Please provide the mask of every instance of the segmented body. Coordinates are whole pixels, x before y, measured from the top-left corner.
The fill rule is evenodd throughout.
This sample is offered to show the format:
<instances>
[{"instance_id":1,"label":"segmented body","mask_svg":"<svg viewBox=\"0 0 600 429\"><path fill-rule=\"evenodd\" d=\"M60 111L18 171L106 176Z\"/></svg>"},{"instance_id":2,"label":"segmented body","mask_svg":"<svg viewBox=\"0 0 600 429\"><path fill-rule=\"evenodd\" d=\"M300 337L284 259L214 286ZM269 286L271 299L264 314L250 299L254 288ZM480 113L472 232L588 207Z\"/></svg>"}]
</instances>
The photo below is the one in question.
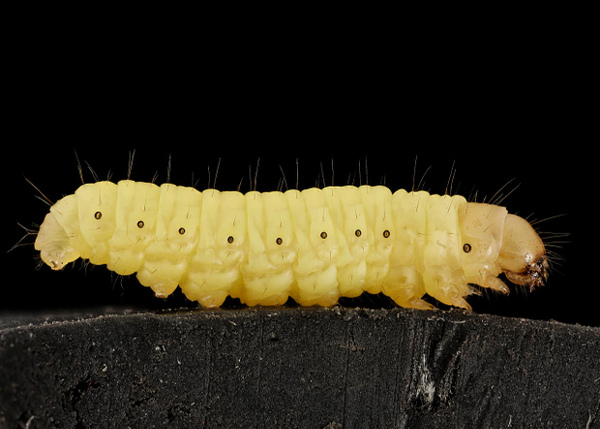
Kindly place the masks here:
<instances>
[{"instance_id":1,"label":"segmented body","mask_svg":"<svg viewBox=\"0 0 600 429\"><path fill-rule=\"evenodd\" d=\"M461 261L462 245L458 211L467 203L463 197L397 190L394 194L385 186L349 186L261 193L257 192L240 193L210 189L201 192L193 188L166 184L161 185L125 180L116 184L106 181L83 185L74 194L63 198L52 207L50 213L64 230L76 255L122 275L137 273L140 283L153 289L157 296L166 297L179 285L188 298L210 307L221 305L228 295L239 298L248 305L281 305L290 297L302 305L334 305L340 296L355 297L366 291L372 293L384 292L402 306L424 308L431 306L420 299L426 293L445 303L468 307L464 298L470 291ZM35 247L41 249L48 234L42 228Z\"/></svg>"}]
</instances>

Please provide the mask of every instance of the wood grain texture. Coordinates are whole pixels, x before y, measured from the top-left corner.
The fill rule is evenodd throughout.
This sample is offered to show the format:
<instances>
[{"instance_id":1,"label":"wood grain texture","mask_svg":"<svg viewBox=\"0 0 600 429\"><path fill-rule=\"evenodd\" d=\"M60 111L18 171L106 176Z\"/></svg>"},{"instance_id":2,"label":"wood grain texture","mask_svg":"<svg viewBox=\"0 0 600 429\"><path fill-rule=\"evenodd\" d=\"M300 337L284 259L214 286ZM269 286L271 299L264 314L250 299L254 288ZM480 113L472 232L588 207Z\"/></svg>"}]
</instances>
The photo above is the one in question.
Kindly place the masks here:
<instances>
[{"instance_id":1,"label":"wood grain texture","mask_svg":"<svg viewBox=\"0 0 600 429\"><path fill-rule=\"evenodd\" d=\"M208 310L133 313L123 310L105 309L77 314L0 316L0 427L23 427L32 418L30 428L61 427L175 427L315 428L332 427L355 428L392 428L471 427L600 428L600 360L600 328L469 313L461 310L445 311L334 309L281 307L276 309Z\"/></svg>"}]
</instances>

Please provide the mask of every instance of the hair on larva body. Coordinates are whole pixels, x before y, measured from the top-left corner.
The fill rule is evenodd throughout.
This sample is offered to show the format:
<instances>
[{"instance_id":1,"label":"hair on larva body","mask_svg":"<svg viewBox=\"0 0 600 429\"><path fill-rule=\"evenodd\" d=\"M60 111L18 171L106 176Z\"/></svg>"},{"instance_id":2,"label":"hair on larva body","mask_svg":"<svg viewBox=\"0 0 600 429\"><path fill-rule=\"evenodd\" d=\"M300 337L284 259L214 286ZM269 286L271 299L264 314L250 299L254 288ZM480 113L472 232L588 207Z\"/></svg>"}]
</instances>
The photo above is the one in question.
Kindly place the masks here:
<instances>
[{"instance_id":1,"label":"hair on larva body","mask_svg":"<svg viewBox=\"0 0 600 429\"><path fill-rule=\"evenodd\" d=\"M189 187L122 180L116 184L108 181L85 184L53 205L40 228L35 245L45 263L56 270L80 257L122 275L137 274L140 283L151 288L159 298L169 296L179 285L186 297L208 307L220 306L229 295L249 305L282 305L290 296L301 305L333 306L340 297L355 297L364 292L386 294L402 307L433 308L421 298L427 294L448 305L471 308L464 297L479 291L468 284L473 284L507 293L509 289L498 277L503 271L511 282L532 287L543 284L547 271L547 260L543 243L529 223L500 206L467 202L462 196L434 195L424 192L392 191L384 186L333 186L317 189L241 193L236 191L199 190Z\"/></svg>"}]
</instances>

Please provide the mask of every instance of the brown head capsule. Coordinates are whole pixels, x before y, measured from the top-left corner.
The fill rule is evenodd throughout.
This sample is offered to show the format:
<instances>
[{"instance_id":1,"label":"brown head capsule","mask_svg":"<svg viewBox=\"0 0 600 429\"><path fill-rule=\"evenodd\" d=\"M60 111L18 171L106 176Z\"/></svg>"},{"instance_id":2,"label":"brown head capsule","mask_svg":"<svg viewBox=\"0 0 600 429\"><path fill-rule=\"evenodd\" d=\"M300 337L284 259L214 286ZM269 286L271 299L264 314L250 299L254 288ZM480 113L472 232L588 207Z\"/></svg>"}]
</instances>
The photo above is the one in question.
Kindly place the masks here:
<instances>
[{"instance_id":1,"label":"brown head capsule","mask_svg":"<svg viewBox=\"0 0 600 429\"><path fill-rule=\"evenodd\" d=\"M510 281L516 284L527 286L531 288L543 285L547 279L548 271L548 263L545 248L541 239L532 226L524 219L519 216L508 214L504 223L504 229L502 237L502 245L499 256L499 261L500 267Z\"/></svg>"}]
</instances>

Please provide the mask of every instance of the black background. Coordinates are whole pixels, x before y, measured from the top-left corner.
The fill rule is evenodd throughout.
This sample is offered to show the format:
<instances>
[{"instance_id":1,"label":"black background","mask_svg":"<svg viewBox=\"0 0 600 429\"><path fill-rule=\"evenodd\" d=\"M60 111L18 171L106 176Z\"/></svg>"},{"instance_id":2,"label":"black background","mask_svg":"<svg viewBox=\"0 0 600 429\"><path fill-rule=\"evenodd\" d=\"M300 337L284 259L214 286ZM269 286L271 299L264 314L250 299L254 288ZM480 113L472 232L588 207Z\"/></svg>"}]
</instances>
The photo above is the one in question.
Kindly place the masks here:
<instances>
[{"instance_id":1,"label":"black background","mask_svg":"<svg viewBox=\"0 0 600 429\"><path fill-rule=\"evenodd\" d=\"M534 34L523 33L518 37L434 37L414 43L391 32L368 42L361 38L327 43L300 38L277 42L275 37L227 40L218 45L206 40L169 43L159 38L142 41L130 34L112 38L103 33L81 37L56 30L45 37L26 37L11 51L6 86L2 181L4 185L2 249L9 250L25 233L16 223L29 227L41 223L48 207L34 197L38 194L23 178L27 177L53 201L73 192L81 183L74 151L83 163L84 180L94 181L87 162L101 180L111 171L113 180L125 179L129 152L136 149L132 179L149 182L158 171L157 184L166 180L169 155L171 159L170 182L187 186L197 179L199 190L211 186L219 158L218 189L247 191L258 160L257 190L276 190L284 172L288 186L295 187L297 159L300 187L353 183L385 184L393 189L412 187L415 158L417 183L429 167L423 188L435 193L445 193L452 166L457 168L452 191L469 197L476 189L479 200L492 195L511 179L508 190L521 183L504 203L510 211L537 219L565 215L538 225L542 231L571 234L557 250L562 265L555 265L548 285L531 293L515 287L508 298L490 294L470 299L475 311L595 325L600 324L595 298L599 269L594 257L597 238L595 161L598 135L588 136L592 118L587 59L557 32L552 40L539 41ZM143 307L193 306L178 293L164 302L157 299L133 277L119 278L103 268L74 263L59 273L37 265L34 246L20 246L2 257L4 280L0 309L26 311L122 304ZM379 298L368 297L343 304L380 306Z\"/></svg>"}]
</instances>

